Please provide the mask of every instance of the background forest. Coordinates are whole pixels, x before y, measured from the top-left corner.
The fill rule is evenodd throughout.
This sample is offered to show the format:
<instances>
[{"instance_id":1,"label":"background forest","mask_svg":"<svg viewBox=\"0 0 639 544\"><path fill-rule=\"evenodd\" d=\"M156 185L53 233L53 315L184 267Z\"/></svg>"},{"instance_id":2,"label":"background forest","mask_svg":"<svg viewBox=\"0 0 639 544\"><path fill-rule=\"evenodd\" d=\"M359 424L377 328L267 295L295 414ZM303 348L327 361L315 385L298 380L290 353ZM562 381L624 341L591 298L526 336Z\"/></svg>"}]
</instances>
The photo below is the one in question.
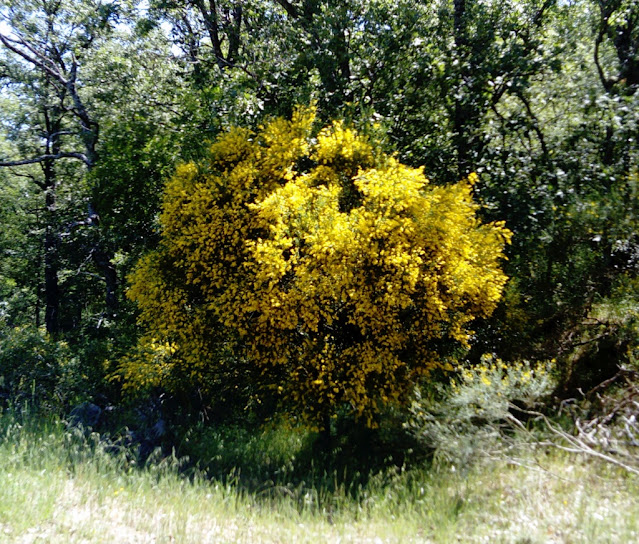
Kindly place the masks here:
<instances>
[{"instance_id":1,"label":"background forest","mask_svg":"<svg viewBox=\"0 0 639 544\"><path fill-rule=\"evenodd\" d=\"M504 224L513 235L500 264L509 279L495 311L478 312L467 346L442 336L436 350L450 364L427 379L411 381L411 394L376 410L375 424L364 425L338 408L315 428L323 432L309 449L331 457L331 448L341 447L366 462L401 464L412 454L470 459L474 447L505 422L525 429L540 422L569 441L587 428L611 439L598 425L619 423L624 444L638 439L634 420L639 332L639 4L636 0L39 0L0 1L0 396L5 412L27 405L38 413L76 420L114 436L124 436L144 461L157 446L163 452L180 451L226 474L250 451L249 429L278 420L277 394L261 394L256 373L230 342L211 356L224 373L195 380L186 368L177 388L155 381L127 386L127 370L138 360L162 366L172 350L146 351L155 332L139 322L140 307L124 294L142 256L163 256L163 190L180 165L210 161L210 147L233 127L255 131L277 118L291 119L298 107L314 107L314 133L336 121L357 132L379 152L411 168L422 168L432 187L445 191L475 173L472 194L482 223ZM231 427L238 444L234 455L216 452ZM632 450L616 460L631 469L639 464ZM291 378L270 369L284 386ZM247 482L265 476L247 471ZM222 334L208 327L204 337Z\"/></svg>"}]
</instances>

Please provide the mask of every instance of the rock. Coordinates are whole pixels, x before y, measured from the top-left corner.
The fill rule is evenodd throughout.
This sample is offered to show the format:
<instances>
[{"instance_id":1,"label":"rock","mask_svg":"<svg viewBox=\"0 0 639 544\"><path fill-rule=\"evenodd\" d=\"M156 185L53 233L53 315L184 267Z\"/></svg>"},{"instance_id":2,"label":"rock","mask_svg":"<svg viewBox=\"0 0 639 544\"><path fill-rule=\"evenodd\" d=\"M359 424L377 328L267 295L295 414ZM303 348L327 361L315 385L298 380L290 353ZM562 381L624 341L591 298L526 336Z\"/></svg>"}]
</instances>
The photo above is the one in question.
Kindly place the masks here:
<instances>
[{"instance_id":1,"label":"rock","mask_svg":"<svg viewBox=\"0 0 639 544\"><path fill-rule=\"evenodd\" d=\"M164 437L166 433L166 425L164 420L160 418L153 426L150 430L149 434L150 440L158 440Z\"/></svg>"},{"instance_id":2,"label":"rock","mask_svg":"<svg viewBox=\"0 0 639 544\"><path fill-rule=\"evenodd\" d=\"M85 402L71 409L71 411L68 419L71 426L94 427L98 424L103 410L98 406L90 402Z\"/></svg>"}]
</instances>

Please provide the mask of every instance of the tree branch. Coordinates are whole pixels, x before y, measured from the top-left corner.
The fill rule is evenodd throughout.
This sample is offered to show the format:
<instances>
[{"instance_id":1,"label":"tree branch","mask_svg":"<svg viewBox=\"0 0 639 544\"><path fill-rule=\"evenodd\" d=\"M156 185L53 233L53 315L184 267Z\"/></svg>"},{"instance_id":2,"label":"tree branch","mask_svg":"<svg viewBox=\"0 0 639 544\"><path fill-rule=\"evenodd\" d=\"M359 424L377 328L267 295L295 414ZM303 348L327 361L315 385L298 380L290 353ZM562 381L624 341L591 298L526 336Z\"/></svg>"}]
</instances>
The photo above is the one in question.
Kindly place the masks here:
<instances>
[{"instance_id":1,"label":"tree branch","mask_svg":"<svg viewBox=\"0 0 639 544\"><path fill-rule=\"evenodd\" d=\"M531 120L531 126L533 130L537 136L541 146L544 159L547 164L549 163L549 151L545 139L544 135L540 127L540 124L538 119L532 110L530 103L524 95L523 92L516 92L515 94L523 104Z\"/></svg>"},{"instance_id":2,"label":"tree branch","mask_svg":"<svg viewBox=\"0 0 639 544\"><path fill-rule=\"evenodd\" d=\"M608 25L609 19L613 11L605 11L603 4L600 4L601 18L599 29L595 42L594 50L593 54L595 63L600 80L605 90L609 92L616 82L614 79L607 78L600 63L599 56L600 47L603 41Z\"/></svg>"},{"instance_id":3,"label":"tree branch","mask_svg":"<svg viewBox=\"0 0 639 544\"><path fill-rule=\"evenodd\" d=\"M0 33L0 42L8 49L24 59L28 62L38 67L57 80L61 84L66 86L67 81L57 69L52 68L46 60L47 60L45 56L43 60L43 55L38 52L31 46L23 40L14 40ZM33 54L30 54L17 46L19 45L26 48Z\"/></svg>"},{"instance_id":4,"label":"tree branch","mask_svg":"<svg viewBox=\"0 0 639 544\"><path fill-rule=\"evenodd\" d=\"M40 163L50 160L56 160L66 158L71 158L80 160L88 166L92 165L90 160L85 154L77 152L62 152L55 154L47 154L32 158L13 161L0 161L0 167L12 167Z\"/></svg>"},{"instance_id":5,"label":"tree branch","mask_svg":"<svg viewBox=\"0 0 639 544\"><path fill-rule=\"evenodd\" d=\"M193 0L193 4L197 7L202 17L205 26L209 35L213 49L214 55L218 61L219 67L223 68L227 63L222 50L221 41L219 35L218 20L217 7L214 0L211 0L209 7L207 7L202 0Z\"/></svg>"},{"instance_id":6,"label":"tree branch","mask_svg":"<svg viewBox=\"0 0 639 544\"><path fill-rule=\"evenodd\" d=\"M542 6L539 9L534 16L532 20L533 24L538 27L541 27L543 21L543 17L548 9L555 4L556 0L546 0Z\"/></svg>"},{"instance_id":7,"label":"tree branch","mask_svg":"<svg viewBox=\"0 0 639 544\"><path fill-rule=\"evenodd\" d=\"M287 0L275 0L277 4L279 4L286 12L292 19L299 19L299 13L296 7Z\"/></svg>"}]
</instances>

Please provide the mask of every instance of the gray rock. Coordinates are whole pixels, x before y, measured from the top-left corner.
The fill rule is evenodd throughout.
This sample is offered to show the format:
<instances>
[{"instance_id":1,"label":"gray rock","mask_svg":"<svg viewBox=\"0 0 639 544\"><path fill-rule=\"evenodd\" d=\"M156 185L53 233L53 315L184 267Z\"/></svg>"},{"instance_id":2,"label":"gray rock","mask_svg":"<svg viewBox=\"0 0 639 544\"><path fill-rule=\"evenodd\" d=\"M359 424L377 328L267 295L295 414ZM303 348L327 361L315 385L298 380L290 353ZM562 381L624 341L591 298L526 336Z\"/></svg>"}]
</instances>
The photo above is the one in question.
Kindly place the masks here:
<instances>
[{"instance_id":1,"label":"gray rock","mask_svg":"<svg viewBox=\"0 0 639 544\"><path fill-rule=\"evenodd\" d=\"M153 440L158 440L165 436L166 432L166 425L163 419L159 419L153 426L150 430L149 436Z\"/></svg>"},{"instance_id":2,"label":"gray rock","mask_svg":"<svg viewBox=\"0 0 639 544\"><path fill-rule=\"evenodd\" d=\"M98 424L103 410L98 406L90 402L84 402L72 409L69 416L69 424L73 426L94 427Z\"/></svg>"}]
</instances>

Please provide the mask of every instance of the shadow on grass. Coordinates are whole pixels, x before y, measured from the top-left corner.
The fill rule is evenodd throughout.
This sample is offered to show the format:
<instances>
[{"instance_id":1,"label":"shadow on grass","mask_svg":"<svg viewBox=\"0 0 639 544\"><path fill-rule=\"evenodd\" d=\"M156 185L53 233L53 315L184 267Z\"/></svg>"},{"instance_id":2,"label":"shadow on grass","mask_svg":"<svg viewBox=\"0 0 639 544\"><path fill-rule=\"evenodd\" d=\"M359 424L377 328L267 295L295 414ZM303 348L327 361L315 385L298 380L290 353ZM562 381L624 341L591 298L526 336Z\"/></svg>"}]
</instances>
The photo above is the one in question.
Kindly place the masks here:
<instances>
[{"instance_id":1,"label":"shadow on grass","mask_svg":"<svg viewBox=\"0 0 639 544\"><path fill-rule=\"evenodd\" d=\"M409 491L412 468L417 468L415 478L420 478L428 468L429 452L420 450L403 428L399 419L387 418L379 429L370 429L352 420L344 419L334 424L329 444L320 433L282 421L265 424L246 421L234 424L184 422L182 427L173 422L167 424L168 430L161 444L149 455L140 455L140 444L128 441L131 433L120 419L109 431L95 432L90 428L74 426L54 415L16 408L0 410L0 441L23 445L21 456L38 466L47 459L38 450L37 445L47 443L47 455L66 465L70 474L86 464L127 474L143 471L162 477L173 474L185 478L222 486L232 495L240 496L257 506L271 507L288 503L299 511L318 512L329 516L343 508L358 510L389 496L399 505Z\"/></svg>"},{"instance_id":2,"label":"shadow on grass","mask_svg":"<svg viewBox=\"0 0 639 544\"><path fill-rule=\"evenodd\" d=\"M332 428L330 442L320 433L282 423L266 425L207 426L200 424L185 430L175 451L177 458L189 458L187 472L205 474L207 478L232 486L259 501L267 501L289 498L299 502L302 507L312 505L325 509L342 500L348 502L364 500L377 490L385 488L405 470L413 466L426 467L430 458L430 452L423 451L403 429L400 421L389 421L379 429L370 429L351 420L342 420Z\"/></svg>"}]
</instances>

